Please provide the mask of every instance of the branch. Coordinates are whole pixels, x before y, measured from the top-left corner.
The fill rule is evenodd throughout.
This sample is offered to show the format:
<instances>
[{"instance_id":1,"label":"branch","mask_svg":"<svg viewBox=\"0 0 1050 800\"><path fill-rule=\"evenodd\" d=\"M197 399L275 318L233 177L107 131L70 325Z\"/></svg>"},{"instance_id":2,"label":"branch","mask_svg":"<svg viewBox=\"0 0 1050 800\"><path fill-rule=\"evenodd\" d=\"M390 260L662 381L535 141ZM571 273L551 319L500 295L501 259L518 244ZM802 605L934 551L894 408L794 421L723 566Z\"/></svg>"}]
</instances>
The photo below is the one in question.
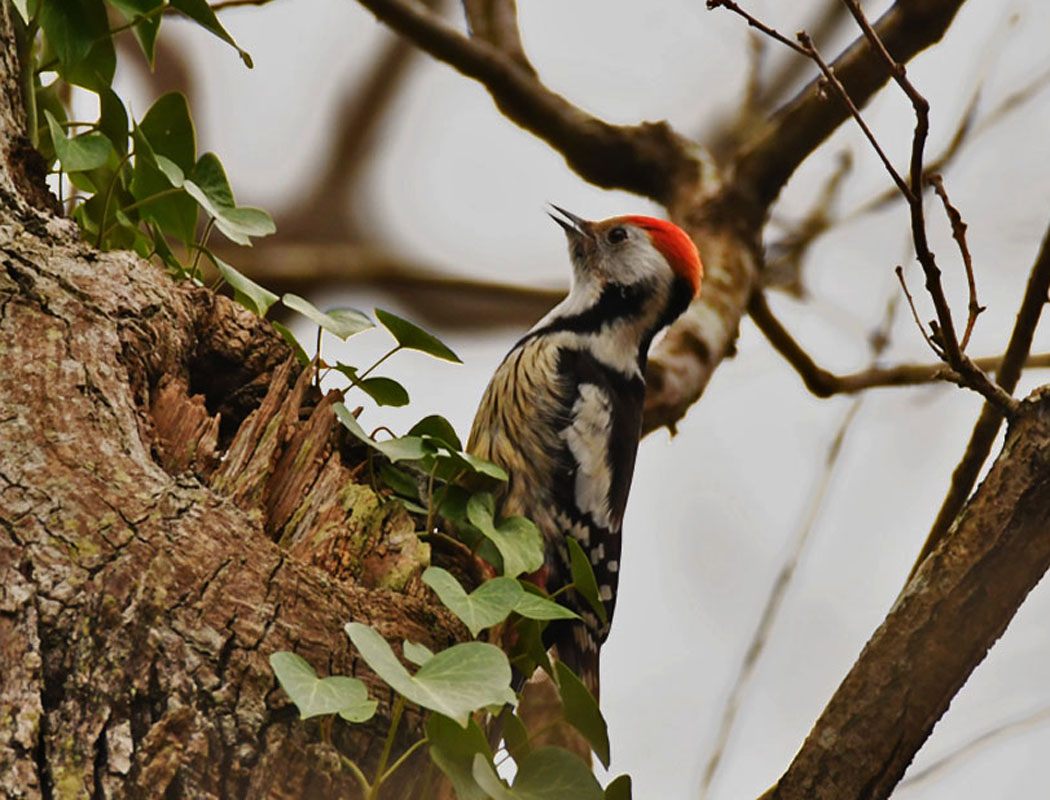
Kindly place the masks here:
<instances>
[{"instance_id":1,"label":"branch","mask_svg":"<svg viewBox=\"0 0 1050 800\"><path fill-rule=\"evenodd\" d=\"M943 538L970 494L998 433L1003 417L1000 411L987 402L983 407L969 439L963 458L953 472L949 489L911 573L915 574L921 564ZM1031 270L1012 333L996 377L997 384L1006 392L1013 392L1028 358L1034 334L1050 291L1050 226L1048 226L1037 258Z\"/></svg>"},{"instance_id":2,"label":"branch","mask_svg":"<svg viewBox=\"0 0 1050 800\"><path fill-rule=\"evenodd\" d=\"M318 173L320 177L312 182L307 196L293 205L294 213L279 222L280 235L298 238L354 238L355 228L351 220L353 200L358 180L373 151L378 131L386 119L394 101L404 87L417 50L401 36L393 36L386 42L364 76L345 96L335 120L326 159ZM427 0L426 7L439 9L445 4L444 0Z\"/></svg>"},{"instance_id":3,"label":"branch","mask_svg":"<svg viewBox=\"0 0 1050 800\"><path fill-rule=\"evenodd\" d=\"M358 0L381 20L431 55L485 86L498 107L510 120L541 138L564 156L568 164L585 179L601 187L625 189L668 204L688 185L696 184L700 176L700 165L692 151L696 147L678 135L665 123L644 123L633 126L616 126L592 116L544 86L535 75L501 48L478 36L467 38L419 6L400 0Z\"/></svg>"},{"instance_id":4,"label":"branch","mask_svg":"<svg viewBox=\"0 0 1050 800\"><path fill-rule=\"evenodd\" d=\"M502 51L506 56L535 76L535 71L526 54L520 37L515 0L463 0L463 5L471 37L485 41Z\"/></svg>"},{"instance_id":5,"label":"branch","mask_svg":"<svg viewBox=\"0 0 1050 800\"><path fill-rule=\"evenodd\" d=\"M456 330L532 324L567 294L564 288L520 285L453 277L443 274L438 265L425 263L378 245L347 242L290 241L276 237L262 240L249 251L235 245L219 244L213 249L219 257L238 266L254 280L276 291L301 291L306 288L338 283L344 285L376 287L406 301L421 321Z\"/></svg>"},{"instance_id":6,"label":"branch","mask_svg":"<svg viewBox=\"0 0 1050 800\"><path fill-rule=\"evenodd\" d=\"M1007 626L1023 600L1050 566L1050 417L1050 392L1043 390L1022 404L999 458L952 530L920 567L827 706L784 776L762 797L766 800L835 800L845 797L863 797L877 800L888 797L951 700Z\"/></svg>"},{"instance_id":7,"label":"branch","mask_svg":"<svg viewBox=\"0 0 1050 800\"><path fill-rule=\"evenodd\" d=\"M843 375L834 374L819 366L783 326L773 313L762 293L756 293L749 306L749 314L770 343L798 373L806 387L817 397L825 398L841 394L853 394L870 388L911 386L927 384L943 380L958 383L959 377L943 363L919 364L902 364L891 367L875 367ZM973 363L985 373L1000 369L1009 357L1008 353L1003 355L973 359ZM1050 352L1024 358L1022 368L1050 368Z\"/></svg>"},{"instance_id":8,"label":"branch","mask_svg":"<svg viewBox=\"0 0 1050 800\"><path fill-rule=\"evenodd\" d=\"M908 777L899 784L897 792L934 778L953 765L968 760L978 751L1003 739L1025 732L1050 721L1050 706L1045 706L1019 719L998 725L974 737L961 746Z\"/></svg>"},{"instance_id":9,"label":"branch","mask_svg":"<svg viewBox=\"0 0 1050 800\"><path fill-rule=\"evenodd\" d=\"M838 103L829 102L820 90L823 78L815 78L775 115L738 153L736 159L736 176L742 187L748 187L763 208L771 205L796 168L848 117L848 110ZM941 39L965 0L902 0L889 9L874 26L879 37L897 61L904 62ZM861 108L889 79L879 55L861 35L830 66L856 105Z\"/></svg>"},{"instance_id":10,"label":"branch","mask_svg":"<svg viewBox=\"0 0 1050 800\"><path fill-rule=\"evenodd\" d=\"M929 103L908 79L904 65L895 61L861 10L857 0L842 0L856 20L872 49L878 53L887 71L911 102L916 120L912 143L908 182L902 179L879 144L844 86L813 45L812 40L804 31L797 34L802 50L816 63L824 77L862 130L908 204L913 243L926 280L925 287L936 309L936 321L930 323L931 334L927 332L919 320L901 268L897 267L897 273L920 330L930 347L942 357L958 378L957 383L977 392L1009 414L1016 412L1016 401L993 382L967 358L957 336L951 310L944 292L940 270L928 243L923 200L924 152L929 130ZM941 195L972 286L972 269L965 240L965 227L957 211L948 201L941 186ZM974 291L971 295L971 318L968 331L979 312ZM774 31L773 35L779 40L784 38Z\"/></svg>"}]
</instances>

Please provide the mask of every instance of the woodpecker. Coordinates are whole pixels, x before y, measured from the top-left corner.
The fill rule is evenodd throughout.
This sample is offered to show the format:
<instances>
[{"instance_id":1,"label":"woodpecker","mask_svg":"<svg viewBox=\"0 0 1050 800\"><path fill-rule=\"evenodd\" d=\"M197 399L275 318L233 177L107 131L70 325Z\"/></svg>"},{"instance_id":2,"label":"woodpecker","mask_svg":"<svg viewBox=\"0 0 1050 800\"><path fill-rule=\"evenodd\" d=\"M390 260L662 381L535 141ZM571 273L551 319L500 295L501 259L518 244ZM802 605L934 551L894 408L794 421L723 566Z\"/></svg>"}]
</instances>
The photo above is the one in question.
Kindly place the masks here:
<instances>
[{"instance_id":1,"label":"woodpecker","mask_svg":"<svg viewBox=\"0 0 1050 800\"><path fill-rule=\"evenodd\" d=\"M655 335L676 319L699 294L703 268L696 246L683 230L662 219L628 214L594 223L552 205L551 217L566 233L573 274L572 291L513 347L497 369L482 398L468 442L468 451L502 466L510 477L496 501L502 516L523 515L537 524L545 540L545 564L532 578L551 594L571 582L570 559L565 537L573 536L590 559L608 621L612 619L620 570L621 528L641 432L648 350ZM545 646L555 646L557 658L577 674L597 699L599 686L599 650L609 631L584 598L569 590L561 598L583 621L555 622L546 629Z\"/></svg>"}]
</instances>

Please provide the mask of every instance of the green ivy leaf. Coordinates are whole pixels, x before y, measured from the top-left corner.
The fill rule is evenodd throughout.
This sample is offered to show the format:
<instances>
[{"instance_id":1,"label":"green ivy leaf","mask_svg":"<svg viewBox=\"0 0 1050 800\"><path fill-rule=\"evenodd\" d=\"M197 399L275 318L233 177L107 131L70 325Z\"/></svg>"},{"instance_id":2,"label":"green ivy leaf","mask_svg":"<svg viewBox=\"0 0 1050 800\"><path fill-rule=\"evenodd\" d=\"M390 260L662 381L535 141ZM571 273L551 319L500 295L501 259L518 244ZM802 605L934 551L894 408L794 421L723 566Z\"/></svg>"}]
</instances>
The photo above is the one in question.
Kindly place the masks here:
<instances>
[{"instance_id":1,"label":"green ivy leaf","mask_svg":"<svg viewBox=\"0 0 1050 800\"><path fill-rule=\"evenodd\" d=\"M444 569L430 566L422 575L422 581L432 588L443 604L459 618L476 638L481 631L504 621L514 609L524 591L515 579L504 577L499 577L488 580L468 595L456 578Z\"/></svg>"},{"instance_id":2,"label":"green ivy leaf","mask_svg":"<svg viewBox=\"0 0 1050 800\"><path fill-rule=\"evenodd\" d=\"M43 3L38 14L38 20L48 42L59 62L59 73L66 81L98 92L111 84L115 73L116 59L105 7L102 0L62 0Z\"/></svg>"},{"instance_id":3,"label":"green ivy leaf","mask_svg":"<svg viewBox=\"0 0 1050 800\"><path fill-rule=\"evenodd\" d=\"M405 436L379 441L373 440L373 446L393 463L401 461L411 461L420 460L432 453L426 442L416 437Z\"/></svg>"},{"instance_id":4,"label":"green ivy leaf","mask_svg":"<svg viewBox=\"0 0 1050 800\"><path fill-rule=\"evenodd\" d=\"M210 257L224 280L232 287L236 301L260 317L265 317L270 307L278 300L278 296L248 278L220 258L209 252Z\"/></svg>"},{"instance_id":5,"label":"green ivy leaf","mask_svg":"<svg viewBox=\"0 0 1050 800\"><path fill-rule=\"evenodd\" d=\"M401 347L426 353L437 358L457 363L462 363L456 354L433 335L414 324L390 312L376 308L375 313L378 320L390 332Z\"/></svg>"},{"instance_id":6,"label":"green ivy leaf","mask_svg":"<svg viewBox=\"0 0 1050 800\"><path fill-rule=\"evenodd\" d=\"M557 747L543 747L532 752L518 764L518 770L511 789L499 778L491 764L480 753L474 756L472 774L476 782L495 800L583 800L603 800L604 792L587 765L580 759L565 749Z\"/></svg>"},{"instance_id":7,"label":"green ivy leaf","mask_svg":"<svg viewBox=\"0 0 1050 800\"><path fill-rule=\"evenodd\" d=\"M147 226L151 234L154 252L173 273L184 278L185 269L172 252L162 232L158 229L156 225L148 224Z\"/></svg>"},{"instance_id":8,"label":"green ivy leaf","mask_svg":"<svg viewBox=\"0 0 1050 800\"><path fill-rule=\"evenodd\" d=\"M403 652L405 659L418 666L422 666L427 661L431 659L434 655L432 651L424 645L405 640L403 642Z\"/></svg>"},{"instance_id":9,"label":"green ivy leaf","mask_svg":"<svg viewBox=\"0 0 1050 800\"><path fill-rule=\"evenodd\" d=\"M406 460L420 460L433 452L422 438L409 436L380 441L373 440L343 403L335 403L332 408L337 418L355 438L386 456L393 463Z\"/></svg>"},{"instance_id":10,"label":"green ivy leaf","mask_svg":"<svg viewBox=\"0 0 1050 800\"><path fill-rule=\"evenodd\" d=\"M185 176L182 170L177 164L166 157L161 155L154 154L154 162L159 170L169 182L173 188L183 188L185 183Z\"/></svg>"},{"instance_id":11,"label":"green ivy leaf","mask_svg":"<svg viewBox=\"0 0 1050 800\"><path fill-rule=\"evenodd\" d=\"M466 728L472 713L482 708L516 703L516 697L510 686L512 672L505 653L494 645L478 642L461 643L436 654L419 668L414 676L409 674L382 636L368 626L349 622L344 628L354 645L371 669L392 688L411 702L449 717Z\"/></svg>"},{"instance_id":12,"label":"green ivy leaf","mask_svg":"<svg viewBox=\"0 0 1050 800\"><path fill-rule=\"evenodd\" d=\"M601 600L596 580L590 562L579 543L570 535L566 535L565 539L570 555L570 564L574 590L584 598L596 613L602 623L607 623L608 619L604 604Z\"/></svg>"},{"instance_id":13,"label":"green ivy leaf","mask_svg":"<svg viewBox=\"0 0 1050 800\"><path fill-rule=\"evenodd\" d=\"M133 25L132 30L150 66L154 66L155 58L155 45L161 22L163 12L156 13L164 4L162 0L106 0L110 5L120 10L128 23L140 20Z\"/></svg>"},{"instance_id":14,"label":"green ivy leaf","mask_svg":"<svg viewBox=\"0 0 1050 800\"><path fill-rule=\"evenodd\" d=\"M605 800L632 800L632 784L630 776L625 774L618 777L608 784L605 791Z\"/></svg>"},{"instance_id":15,"label":"green ivy leaf","mask_svg":"<svg viewBox=\"0 0 1050 800\"><path fill-rule=\"evenodd\" d=\"M559 691L566 720L583 735L604 767L608 770L610 759L610 745L607 724L601 713L597 702L583 683L569 668L559 661L555 663L556 673Z\"/></svg>"},{"instance_id":16,"label":"green ivy leaf","mask_svg":"<svg viewBox=\"0 0 1050 800\"><path fill-rule=\"evenodd\" d=\"M535 620L579 619L578 615L569 609L545 597L540 596L529 591L527 587L523 587L523 592L514 608L514 612L523 617Z\"/></svg>"},{"instance_id":17,"label":"green ivy leaf","mask_svg":"<svg viewBox=\"0 0 1050 800\"><path fill-rule=\"evenodd\" d=\"M196 147L195 132L185 96L179 92L170 92L157 99L149 109L137 128L149 143L151 152L165 157L177 164L184 174L192 171L196 160Z\"/></svg>"},{"instance_id":18,"label":"green ivy leaf","mask_svg":"<svg viewBox=\"0 0 1050 800\"><path fill-rule=\"evenodd\" d=\"M253 67L253 62L249 53L238 46L236 42L219 21L207 0L171 0L171 6L192 19L219 38L231 45L238 53L242 61L249 69Z\"/></svg>"},{"instance_id":19,"label":"green ivy leaf","mask_svg":"<svg viewBox=\"0 0 1050 800\"><path fill-rule=\"evenodd\" d=\"M129 121L127 113L123 103L119 97L111 88L108 87L99 92L100 111L99 124L99 130L109 139L116 151L122 155L126 154L128 149Z\"/></svg>"},{"instance_id":20,"label":"green ivy leaf","mask_svg":"<svg viewBox=\"0 0 1050 800\"><path fill-rule=\"evenodd\" d=\"M430 436L436 439L449 448L456 451L462 450L462 445L453 427L449 421L440 415L429 415L418 422L408 431L409 435L422 436Z\"/></svg>"},{"instance_id":21,"label":"green ivy leaf","mask_svg":"<svg viewBox=\"0 0 1050 800\"><path fill-rule=\"evenodd\" d=\"M215 221L216 226L228 238L236 243L247 246L251 245L250 237L271 235L276 229L271 217L261 209L246 207L237 207L224 169L216 154L208 152L201 156L184 182L185 189Z\"/></svg>"},{"instance_id":22,"label":"green ivy leaf","mask_svg":"<svg viewBox=\"0 0 1050 800\"><path fill-rule=\"evenodd\" d=\"M137 213L141 218L152 222L164 233L185 244L194 241L198 212L197 203L183 191L171 193L172 186L170 180L158 167L155 162L151 163L149 159L140 155L142 151L136 143L136 157L129 190L138 204ZM144 141L142 137L132 134L136 141Z\"/></svg>"},{"instance_id":23,"label":"green ivy leaf","mask_svg":"<svg viewBox=\"0 0 1050 800\"><path fill-rule=\"evenodd\" d=\"M365 392L380 406L401 407L408 405L411 400L407 391L398 381L384 377L373 377L358 381L355 386Z\"/></svg>"},{"instance_id":24,"label":"green ivy leaf","mask_svg":"<svg viewBox=\"0 0 1050 800\"><path fill-rule=\"evenodd\" d=\"M384 484L402 498L415 502L419 502L419 486L416 480L406 472L387 463L381 463L379 469L379 475ZM427 509L423 509L424 514Z\"/></svg>"},{"instance_id":25,"label":"green ivy leaf","mask_svg":"<svg viewBox=\"0 0 1050 800\"><path fill-rule=\"evenodd\" d=\"M297 295L288 293L280 299L285 306L303 315L322 328L344 341L357 334L374 327L372 321L363 313L354 309L346 308L334 309L327 313L321 311L308 301Z\"/></svg>"},{"instance_id":26,"label":"green ivy leaf","mask_svg":"<svg viewBox=\"0 0 1050 800\"><path fill-rule=\"evenodd\" d=\"M533 523L523 517L512 517L502 520L497 526L494 520L494 502L491 494L480 493L471 497L467 506L467 516L471 524L496 546L503 562L503 574L508 577L516 577L521 574L534 572L542 566L544 559L542 535Z\"/></svg>"},{"instance_id":27,"label":"green ivy leaf","mask_svg":"<svg viewBox=\"0 0 1050 800\"><path fill-rule=\"evenodd\" d=\"M426 732L429 754L432 760L452 782L458 800L489 800L489 796L478 786L472 775L472 768L475 755L491 763L493 756L484 733L472 718L465 729L441 714L430 714L426 723Z\"/></svg>"},{"instance_id":28,"label":"green ivy leaf","mask_svg":"<svg viewBox=\"0 0 1050 800\"><path fill-rule=\"evenodd\" d=\"M368 697L367 689L361 681L347 676L335 676L319 679L311 665L299 656L291 652L283 651L272 654L269 659L272 668L280 684L298 709L303 719L330 714L338 714L349 722L365 722L373 716L378 703Z\"/></svg>"},{"instance_id":29,"label":"green ivy leaf","mask_svg":"<svg viewBox=\"0 0 1050 800\"><path fill-rule=\"evenodd\" d=\"M519 716L511 710L507 709L501 714L503 739L508 752L515 762L519 763L531 752L532 748L528 731Z\"/></svg>"},{"instance_id":30,"label":"green ivy leaf","mask_svg":"<svg viewBox=\"0 0 1050 800\"><path fill-rule=\"evenodd\" d=\"M61 125L48 110L44 112L46 117L56 154L65 172L79 172L93 170L106 164L113 149L108 139L100 132L91 132L68 139Z\"/></svg>"},{"instance_id":31,"label":"green ivy leaf","mask_svg":"<svg viewBox=\"0 0 1050 800\"><path fill-rule=\"evenodd\" d=\"M456 454L461 460L467 464L472 472L476 474L483 475L501 482L509 481L509 477L505 470L491 462L466 452L462 451Z\"/></svg>"},{"instance_id":32,"label":"green ivy leaf","mask_svg":"<svg viewBox=\"0 0 1050 800\"><path fill-rule=\"evenodd\" d=\"M272 325L292 349L300 366L306 367L311 363L311 359L299 343L292 331L281 323L274 321Z\"/></svg>"}]
</instances>

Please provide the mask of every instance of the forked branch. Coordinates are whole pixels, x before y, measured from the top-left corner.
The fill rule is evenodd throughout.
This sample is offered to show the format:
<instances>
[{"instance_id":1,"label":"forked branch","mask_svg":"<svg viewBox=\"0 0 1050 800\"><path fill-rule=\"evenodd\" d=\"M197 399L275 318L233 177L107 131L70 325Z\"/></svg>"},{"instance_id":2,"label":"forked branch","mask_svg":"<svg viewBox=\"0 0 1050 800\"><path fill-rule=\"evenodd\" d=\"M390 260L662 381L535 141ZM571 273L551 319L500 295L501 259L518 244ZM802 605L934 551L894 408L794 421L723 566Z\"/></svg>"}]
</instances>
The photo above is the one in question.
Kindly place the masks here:
<instances>
[{"instance_id":1,"label":"forked branch","mask_svg":"<svg viewBox=\"0 0 1050 800\"><path fill-rule=\"evenodd\" d=\"M541 138L564 156L569 165L585 179L601 187L626 189L668 205L685 185L694 185L700 178L700 164L692 152L693 146L664 123L643 123L631 126L614 125L588 114L545 86L526 63L517 35L508 33L514 3L471 3L473 21L485 20L472 37L465 36L420 6L403 0L358 0L378 18L436 58L484 85L501 111L512 121ZM486 8L499 14L482 15Z\"/></svg>"},{"instance_id":2,"label":"forked branch","mask_svg":"<svg viewBox=\"0 0 1050 800\"><path fill-rule=\"evenodd\" d=\"M854 394L871 388L916 386L945 381L958 383L960 379L945 363L906 363L888 367L874 366L854 373L836 374L821 367L797 341L772 312L763 294L756 293L749 306L749 314L770 343L798 373L806 387L817 397L825 398L843 394ZM1008 359L1008 354L973 359L974 366L987 373L1001 369ZM1025 357L1023 368L1050 368L1050 352Z\"/></svg>"}]
</instances>

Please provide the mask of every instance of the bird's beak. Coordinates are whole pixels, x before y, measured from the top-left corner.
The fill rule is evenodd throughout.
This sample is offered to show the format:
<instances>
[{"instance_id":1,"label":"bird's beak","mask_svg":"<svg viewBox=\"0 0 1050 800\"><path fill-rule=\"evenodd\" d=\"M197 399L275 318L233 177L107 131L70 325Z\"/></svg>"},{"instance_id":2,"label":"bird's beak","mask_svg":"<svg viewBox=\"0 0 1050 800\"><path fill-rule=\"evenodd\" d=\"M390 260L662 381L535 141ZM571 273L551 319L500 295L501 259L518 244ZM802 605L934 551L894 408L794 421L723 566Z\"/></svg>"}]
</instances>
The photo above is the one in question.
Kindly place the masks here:
<instances>
[{"instance_id":1,"label":"bird's beak","mask_svg":"<svg viewBox=\"0 0 1050 800\"><path fill-rule=\"evenodd\" d=\"M553 204L549 204L561 217L549 212L548 214L566 233L571 239L580 236L590 240L594 239L593 225L592 223Z\"/></svg>"}]
</instances>

